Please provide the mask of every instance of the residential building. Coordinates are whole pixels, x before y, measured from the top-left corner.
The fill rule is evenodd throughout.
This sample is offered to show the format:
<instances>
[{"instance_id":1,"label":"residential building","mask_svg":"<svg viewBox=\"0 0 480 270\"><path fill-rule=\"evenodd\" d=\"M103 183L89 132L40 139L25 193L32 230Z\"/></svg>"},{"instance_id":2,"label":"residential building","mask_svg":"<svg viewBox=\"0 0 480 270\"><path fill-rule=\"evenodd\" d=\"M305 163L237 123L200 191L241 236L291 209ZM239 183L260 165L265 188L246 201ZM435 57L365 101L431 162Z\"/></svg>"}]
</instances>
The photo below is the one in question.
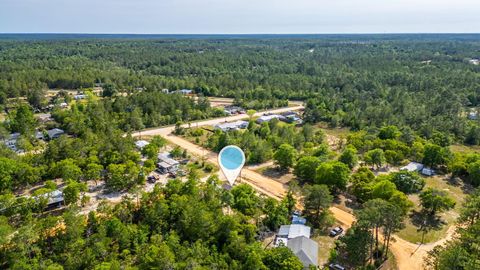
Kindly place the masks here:
<instances>
[{"instance_id":1,"label":"residential building","mask_svg":"<svg viewBox=\"0 0 480 270\"><path fill-rule=\"evenodd\" d=\"M158 155L158 160L157 167L159 172L163 174L176 172L179 168L179 162L171 158L169 154L167 153L162 153Z\"/></svg>"},{"instance_id":2,"label":"residential building","mask_svg":"<svg viewBox=\"0 0 480 270\"><path fill-rule=\"evenodd\" d=\"M435 173L436 172L432 169L427 167L424 167L421 171L422 174L426 176L433 176Z\"/></svg>"},{"instance_id":3,"label":"residential building","mask_svg":"<svg viewBox=\"0 0 480 270\"><path fill-rule=\"evenodd\" d=\"M311 233L311 227L300 224L292 224L290 225L282 225L279 230L277 234L275 242L275 246L277 246L281 244L281 243L286 244L288 244L288 241L296 237L303 236L309 238Z\"/></svg>"},{"instance_id":4,"label":"residential building","mask_svg":"<svg viewBox=\"0 0 480 270\"><path fill-rule=\"evenodd\" d=\"M49 209L52 209L60 207L64 202L63 192L60 190L54 190L54 191L36 196L36 197L33 198L37 200L41 198L48 198L47 207L45 208Z\"/></svg>"},{"instance_id":5,"label":"residential building","mask_svg":"<svg viewBox=\"0 0 480 270\"><path fill-rule=\"evenodd\" d=\"M480 65L480 59L470 59L469 62L471 64L476 65Z\"/></svg>"},{"instance_id":6,"label":"residential building","mask_svg":"<svg viewBox=\"0 0 480 270\"><path fill-rule=\"evenodd\" d=\"M271 115L264 115L260 117L255 121L259 124L260 124L264 122L268 122L272 120L273 119L277 119L283 121L287 120L286 119L284 116L280 115L273 114Z\"/></svg>"},{"instance_id":7,"label":"residential building","mask_svg":"<svg viewBox=\"0 0 480 270\"><path fill-rule=\"evenodd\" d=\"M411 172L415 172L413 171L420 172L424 167L424 165L420 163L415 162L411 162L405 166L400 168L400 171L405 170Z\"/></svg>"},{"instance_id":8,"label":"residential building","mask_svg":"<svg viewBox=\"0 0 480 270\"><path fill-rule=\"evenodd\" d=\"M247 128L249 123L246 121L240 121L242 120L234 122L228 123L224 123L215 125L215 129L221 130L225 132L231 131L232 130L236 130L243 129Z\"/></svg>"},{"instance_id":9,"label":"residential building","mask_svg":"<svg viewBox=\"0 0 480 270\"><path fill-rule=\"evenodd\" d=\"M239 106L229 105L224 107L224 112L229 115L237 114L241 114L245 113L245 110Z\"/></svg>"},{"instance_id":10,"label":"residential building","mask_svg":"<svg viewBox=\"0 0 480 270\"><path fill-rule=\"evenodd\" d=\"M83 94L77 94L79 95L75 95L74 98L76 100L82 100L87 98L87 95Z\"/></svg>"},{"instance_id":11,"label":"residential building","mask_svg":"<svg viewBox=\"0 0 480 270\"><path fill-rule=\"evenodd\" d=\"M180 89L182 90L177 90L170 93L178 93L184 95L189 95L193 94L193 90L187 89Z\"/></svg>"},{"instance_id":12,"label":"residential building","mask_svg":"<svg viewBox=\"0 0 480 270\"><path fill-rule=\"evenodd\" d=\"M55 139L59 137L65 133L62 129L56 128L48 130L47 131L48 137L51 141L51 139Z\"/></svg>"},{"instance_id":13,"label":"residential building","mask_svg":"<svg viewBox=\"0 0 480 270\"><path fill-rule=\"evenodd\" d=\"M146 146L150 143L149 142L144 140L139 140L135 142L135 147L136 145L137 149L141 150Z\"/></svg>"},{"instance_id":14,"label":"residential building","mask_svg":"<svg viewBox=\"0 0 480 270\"><path fill-rule=\"evenodd\" d=\"M5 145L10 149L13 151L17 152L18 150L17 146L16 146L18 138L19 138L21 134L19 133L13 133L11 134L10 134L9 138L4 141Z\"/></svg>"},{"instance_id":15,"label":"residential building","mask_svg":"<svg viewBox=\"0 0 480 270\"><path fill-rule=\"evenodd\" d=\"M304 266L304 269L309 269L310 266L318 267L318 243L304 236L299 236L292 239L288 240L287 247L297 256Z\"/></svg>"}]
</instances>

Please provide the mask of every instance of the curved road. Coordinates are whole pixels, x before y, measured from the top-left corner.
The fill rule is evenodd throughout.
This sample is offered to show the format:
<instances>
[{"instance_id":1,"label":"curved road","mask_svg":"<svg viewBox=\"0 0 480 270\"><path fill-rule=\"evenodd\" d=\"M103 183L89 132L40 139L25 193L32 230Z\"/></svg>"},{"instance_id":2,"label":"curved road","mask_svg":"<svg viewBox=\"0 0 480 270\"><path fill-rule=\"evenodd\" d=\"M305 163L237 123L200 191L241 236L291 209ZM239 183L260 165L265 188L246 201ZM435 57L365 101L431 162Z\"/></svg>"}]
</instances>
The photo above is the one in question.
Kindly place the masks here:
<instances>
[{"instance_id":1,"label":"curved road","mask_svg":"<svg viewBox=\"0 0 480 270\"><path fill-rule=\"evenodd\" d=\"M403 270L424 269L423 264L423 258L434 246L444 243L453 236L455 229L453 226L448 230L446 237L436 242L423 245L418 245L407 241L394 235L391 245L391 250L397 261L398 269ZM133 137L160 135L172 143L185 149L192 154L206 159L210 162L218 165L217 154L192 143L180 137L173 135L174 125L160 128L146 130L132 134ZM281 200L288 190L287 186L247 168L244 168L241 173L240 181L250 185L259 192L276 199ZM208 125L214 125L220 123L234 121L249 118L245 115L237 115L196 122L183 125L185 127L198 127ZM335 207L331 207L330 209L337 220L343 224L348 229L356 219L351 213ZM303 105L298 104L291 107L269 110L268 113L278 113L295 110L304 109ZM265 112L259 112L254 115L259 116ZM219 173L219 177L224 179L223 174Z\"/></svg>"}]
</instances>

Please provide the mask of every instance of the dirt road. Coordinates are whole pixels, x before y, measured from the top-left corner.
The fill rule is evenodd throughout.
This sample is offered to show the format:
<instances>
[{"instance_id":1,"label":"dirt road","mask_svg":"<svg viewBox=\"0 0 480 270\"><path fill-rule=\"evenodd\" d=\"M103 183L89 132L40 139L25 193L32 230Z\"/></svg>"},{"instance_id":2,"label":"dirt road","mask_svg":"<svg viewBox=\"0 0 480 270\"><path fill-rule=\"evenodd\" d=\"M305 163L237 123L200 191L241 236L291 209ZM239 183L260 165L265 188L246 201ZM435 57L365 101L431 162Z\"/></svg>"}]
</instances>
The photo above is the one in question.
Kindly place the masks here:
<instances>
[{"instance_id":1,"label":"dirt road","mask_svg":"<svg viewBox=\"0 0 480 270\"><path fill-rule=\"evenodd\" d=\"M397 261L397 265L400 270L409 270L424 269L423 264L423 258L427 253L431 249L438 244L442 244L452 237L454 233L454 228L449 228L445 238L437 242L424 245L418 245L407 241L395 236L390 249L395 256ZM174 126L160 128L147 130L133 134L134 137L159 135L165 138L170 142L185 149L191 154L204 158L210 162L218 165L217 154L192 143L182 138L172 134ZM250 185L259 192L266 195L279 200L285 195L288 190L287 186L247 168L244 168L241 173L240 181ZM353 215L336 207L331 207L330 209L337 220L343 224L345 228L349 228L356 219ZM248 118L246 115L238 115L228 117L202 121L190 124L192 127L196 126L213 125L227 121L233 121ZM299 105L294 107L278 109L269 111L271 113L279 113L292 110L298 110L304 107ZM258 116L264 114L260 112L255 115ZM219 173L220 178L224 179L223 175ZM189 127L186 123L185 127Z\"/></svg>"}]
</instances>

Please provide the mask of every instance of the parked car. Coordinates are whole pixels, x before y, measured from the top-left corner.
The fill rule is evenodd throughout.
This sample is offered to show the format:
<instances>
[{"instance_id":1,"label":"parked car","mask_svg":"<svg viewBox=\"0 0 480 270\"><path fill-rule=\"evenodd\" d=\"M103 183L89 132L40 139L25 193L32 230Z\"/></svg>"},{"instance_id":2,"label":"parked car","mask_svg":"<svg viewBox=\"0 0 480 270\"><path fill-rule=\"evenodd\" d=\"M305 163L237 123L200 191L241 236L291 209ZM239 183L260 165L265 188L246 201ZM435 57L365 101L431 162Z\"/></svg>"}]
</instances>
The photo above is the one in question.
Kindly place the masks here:
<instances>
[{"instance_id":1,"label":"parked car","mask_svg":"<svg viewBox=\"0 0 480 270\"><path fill-rule=\"evenodd\" d=\"M330 231L329 235L332 237L334 237L342 234L343 230L343 228L342 228L338 226L339 227L336 227L331 230Z\"/></svg>"},{"instance_id":2,"label":"parked car","mask_svg":"<svg viewBox=\"0 0 480 270\"><path fill-rule=\"evenodd\" d=\"M153 184L154 183L158 180L157 179L155 176L151 175L152 176L148 176L147 179L148 182Z\"/></svg>"},{"instance_id":3,"label":"parked car","mask_svg":"<svg viewBox=\"0 0 480 270\"><path fill-rule=\"evenodd\" d=\"M329 264L329 269L334 270L345 270L346 268L338 264L334 264L333 263Z\"/></svg>"}]
</instances>

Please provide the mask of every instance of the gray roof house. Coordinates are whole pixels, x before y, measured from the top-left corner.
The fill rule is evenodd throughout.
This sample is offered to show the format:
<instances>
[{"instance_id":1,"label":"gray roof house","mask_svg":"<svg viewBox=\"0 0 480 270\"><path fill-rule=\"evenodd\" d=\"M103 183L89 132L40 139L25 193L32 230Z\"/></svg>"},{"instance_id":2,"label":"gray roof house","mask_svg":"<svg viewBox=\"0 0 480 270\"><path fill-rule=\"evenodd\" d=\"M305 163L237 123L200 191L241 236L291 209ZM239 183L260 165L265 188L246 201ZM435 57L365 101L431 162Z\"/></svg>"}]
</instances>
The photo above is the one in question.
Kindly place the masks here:
<instances>
[{"instance_id":1,"label":"gray roof house","mask_svg":"<svg viewBox=\"0 0 480 270\"><path fill-rule=\"evenodd\" d=\"M170 158L168 153L162 153L158 155L158 161L157 166L160 172L163 173L171 173L177 171L179 168L179 162L171 158Z\"/></svg>"},{"instance_id":2,"label":"gray roof house","mask_svg":"<svg viewBox=\"0 0 480 270\"><path fill-rule=\"evenodd\" d=\"M309 266L312 265L316 267L318 266L318 243L304 236L300 236L292 239L288 240L287 246L300 260L304 266L305 269L309 269Z\"/></svg>"},{"instance_id":3,"label":"gray roof house","mask_svg":"<svg viewBox=\"0 0 480 270\"><path fill-rule=\"evenodd\" d=\"M42 198L46 198L48 199L47 204L47 209L51 209L56 208L62 205L64 202L63 192L62 191L57 189L57 190L52 191L47 193L36 196L33 198L37 200Z\"/></svg>"},{"instance_id":4,"label":"gray roof house","mask_svg":"<svg viewBox=\"0 0 480 270\"><path fill-rule=\"evenodd\" d=\"M276 237L274 245L278 246L282 244L284 245L288 245L288 242L292 239L301 236L303 236L307 238L310 238L311 232L311 227L300 224L292 224L290 225L282 225L279 230Z\"/></svg>"},{"instance_id":5,"label":"gray roof house","mask_svg":"<svg viewBox=\"0 0 480 270\"><path fill-rule=\"evenodd\" d=\"M59 137L65 133L62 129L55 128L53 129L47 130L48 138L51 139L55 139Z\"/></svg>"}]
</instances>

